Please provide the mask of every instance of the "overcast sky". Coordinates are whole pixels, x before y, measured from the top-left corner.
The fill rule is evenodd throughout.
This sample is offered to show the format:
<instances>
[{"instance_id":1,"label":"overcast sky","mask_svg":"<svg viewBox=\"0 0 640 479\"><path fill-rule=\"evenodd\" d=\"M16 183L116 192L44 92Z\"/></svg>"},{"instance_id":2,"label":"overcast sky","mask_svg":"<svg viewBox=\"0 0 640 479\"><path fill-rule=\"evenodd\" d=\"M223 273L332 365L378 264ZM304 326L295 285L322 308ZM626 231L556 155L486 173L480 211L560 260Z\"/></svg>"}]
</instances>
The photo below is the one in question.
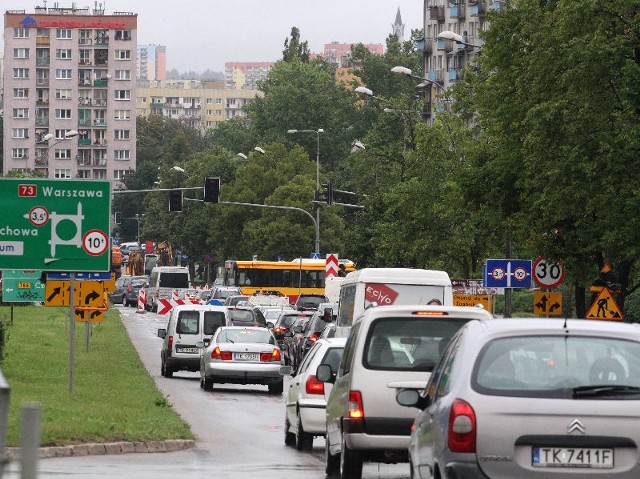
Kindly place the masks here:
<instances>
[{"instance_id":1,"label":"overcast sky","mask_svg":"<svg viewBox=\"0 0 640 479\"><path fill-rule=\"evenodd\" d=\"M412 29L422 28L422 16L423 0L98 0L109 14L117 11L138 13L138 44L158 44L167 46L168 69L203 71L207 69L223 72L225 62L236 61L245 62L275 61L281 58L284 42L294 25L300 30L302 40L307 42L312 53L322 53L324 44L335 41L342 43L383 43L391 32L398 6L405 26L405 39L409 38ZM42 0L2 0L2 14L6 10L23 9L31 13L36 5L43 6ZM76 7L94 7L96 0L75 0ZM56 0L60 7L71 7L72 0ZM55 1L49 0L46 5L52 7Z\"/></svg>"}]
</instances>

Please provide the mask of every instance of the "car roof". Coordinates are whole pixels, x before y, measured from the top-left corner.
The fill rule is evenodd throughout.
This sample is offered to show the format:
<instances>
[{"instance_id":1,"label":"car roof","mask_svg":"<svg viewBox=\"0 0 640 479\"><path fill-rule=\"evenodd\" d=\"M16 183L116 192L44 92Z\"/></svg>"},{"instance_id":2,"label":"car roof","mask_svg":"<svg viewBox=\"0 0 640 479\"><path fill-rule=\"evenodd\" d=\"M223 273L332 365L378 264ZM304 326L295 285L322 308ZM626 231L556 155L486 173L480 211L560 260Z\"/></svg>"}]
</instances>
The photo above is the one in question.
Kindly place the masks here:
<instances>
[{"instance_id":1,"label":"car roof","mask_svg":"<svg viewBox=\"0 0 640 479\"><path fill-rule=\"evenodd\" d=\"M566 334L588 334L593 335L602 334L621 337L640 335L640 323L627 323L608 321L603 321L575 318L570 319L560 318L504 318L490 321L477 321L477 329L488 334L495 334L515 332L519 335L540 334L554 334L560 332Z\"/></svg>"},{"instance_id":2,"label":"car roof","mask_svg":"<svg viewBox=\"0 0 640 479\"><path fill-rule=\"evenodd\" d=\"M261 330L266 331L272 334L270 329L265 327L253 326L220 326L217 331L232 330L251 330L249 331Z\"/></svg>"},{"instance_id":3,"label":"car roof","mask_svg":"<svg viewBox=\"0 0 640 479\"><path fill-rule=\"evenodd\" d=\"M426 316L432 315L437 318L437 313L445 313L444 318L448 315L460 317L460 316L472 319L492 319L492 315L482 308L478 307L448 306L440 305L405 305L401 306L378 306L367 309L362 315L362 319L367 318L392 317L394 316L405 317L414 317L421 312Z\"/></svg>"},{"instance_id":4,"label":"car roof","mask_svg":"<svg viewBox=\"0 0 640 479\"><path fill-rule=\"evenodd\" d=\"M178 305L174 307L174 310L179 311L189 310L206 311L220 311L225 312L229 310L225 306L213 305L204 304L206 305L194 304L186 304L182 305Z\"/></svg>"}]
</instances>

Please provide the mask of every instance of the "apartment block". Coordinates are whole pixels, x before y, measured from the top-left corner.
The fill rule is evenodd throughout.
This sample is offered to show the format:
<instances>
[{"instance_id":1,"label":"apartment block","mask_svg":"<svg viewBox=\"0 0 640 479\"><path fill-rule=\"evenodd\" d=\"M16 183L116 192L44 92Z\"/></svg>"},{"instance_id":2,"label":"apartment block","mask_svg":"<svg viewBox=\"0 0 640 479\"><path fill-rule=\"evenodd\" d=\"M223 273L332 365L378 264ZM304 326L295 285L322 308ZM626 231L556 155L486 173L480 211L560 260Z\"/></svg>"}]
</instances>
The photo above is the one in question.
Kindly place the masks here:
<instances>
[{"instance_id":1,"label":"apartment block","mask_svg":"<svg viewBox=\"0 0 640 479\"><path fill-rule=\"evenodd\" d=\"M273 62L227 62L225 65L225 86L229 89L244 89L253 90L257 89L259 82L266 79L270 70L274 64Z\"/></svg>"},{"instance_id":2,"label":"apartment block","mask_svg":"<svg viewBox=\"0 0 640 479\"><path fill-rule=\"evenodd\" d=\"M3 175L13 171L35 171L48 178L108 179L117 182L130 170L136 170L135 80L136 70L137 14L119 11L108 15L100 8L56 8L36 7L32 14L22 10L10 10L5 13L4 40L4 154Z\"/></svg>"},{"instance_id":3,"label":"apartment block","mask_svg":"<svg viewBox=\"0 0 640 479\"><path fill-rule=\"evenodd\" d=\"M244 118L246 115L243 109L251 100L264 94L256 89L227 89L224 81L176 80L154 81L147 81L139 80L137 86L136 99L136 116L158 115L182 121L192 127L204 132L208 129L216 128L220 123L236 117Z\"/></svg>"},{"instance_id":4,"label":"apartment block","mask_svg":"<svg viewBox=\"0 0 640 479\"><path fill-rule=\"evenodd\" d=\"M167 57L166 46L158 45L139 45L137 48L137 62L136 67L137 71L136 78L139 80L166 80L167 74Z\"/></svg>"},{"instance_id":5,"label":"apartment block","mask_svg":"<svg viewBox=\"0 0 640 479\"><path fill-rule=\"evenodd\" d=\"M348 68L353 66L351 51L352 44L348 43L330 42L332 43L325 44L322 56L328 63L332 64L338 68ZM383 55L384 53L384 44L363 44L372 54Z\"/></svg>"}]
</instances>

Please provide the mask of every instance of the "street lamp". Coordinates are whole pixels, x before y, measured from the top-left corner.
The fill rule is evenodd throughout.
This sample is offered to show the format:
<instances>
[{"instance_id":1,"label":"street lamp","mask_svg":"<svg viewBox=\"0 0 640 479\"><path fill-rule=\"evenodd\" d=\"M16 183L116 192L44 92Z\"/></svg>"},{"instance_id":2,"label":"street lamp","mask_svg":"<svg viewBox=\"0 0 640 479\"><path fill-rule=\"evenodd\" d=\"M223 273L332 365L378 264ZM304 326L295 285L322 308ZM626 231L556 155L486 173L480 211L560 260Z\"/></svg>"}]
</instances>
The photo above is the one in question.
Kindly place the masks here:
<instances>
[{"instance_id":1,"label":"street lamp","mask_svg":"<svg viewBox=\"0 0 640 479\"><path fill-rule=\"evenodd\" d=\"M186 171L182 168L178 166L173 166L171 169L178 172L183 173Z\"/></svg>"},{"instance_id":2,"label":"street lamp","mask_svg":"<svg viewBox=\"0 0 640 479\"><path fill-rule=\"evenodd\" d=\"M320 178L319 180L320 172L320 134L325 132L320 128L316 130L306 129L302 130L294 129L288 129L287 134L310 133L316 134L317 138L316 161L316 191L319 196L320 188ZM315 252L318 253L320 252L320 234L319 230L320 218L320 210L319 206L316 210L316 225Z\"/></svg>"},{"instance_id":3,"label":"street lamp","mask_svg":"<svg viewBox=\"0 0 640 479\"><path fill-rule=\"evenodd\" d=\"M239 152L241 153L237 153L237 157L238 156L246 160L248 159L247 155L243 153Z\"/></svg>"},{"instance_id":4,"label":"street lamp","mask_svg":"<svg viewBox=\"0 0 640 479\"><path fill-rule=\"evenodd\" d=\"M266 152L264 149L258 146L257 146L255 147L254 148L254 152L255 151L266 157L273 163L275 168L277 168L277 163L275 159L273 158L268 154Z\"/></svg>"},{"instance_id":5,"label":"street lamp","mask_svg":"<svg viewBox=\"0 0 640 479\"><path fill-rule=\"evenodd\" d=\"M437 36L438 39L441 39L454 42L468 47L477 48L481 49L481 46L472 44L465 41L463 36L452 31L445 30L440 33Z\"/></svg>"},{"instance_id":6,"label":"street lamp","mask_svg":"<svg viewBox=\"0 0 640 479\"><path fill-rule=\"evenodd\" d=\"M52 144L47 147L45 158L48 166L49 153L52 148L62 142L77 136L79 135L79 132L75 130L70 130L65 133L64 137L59 139ZM47 144L49 140L53 139L54 135L51 133L47 133L40 141L36 141L36 145L43 144Z\"/></svg>"},{"instance_id":7,"label":"street lamp","mask_svg":"<svg viewBox=\"0 0 640 479\"><path fill-rule=\"evenodd\" d=\"M435 86L441 90L446 93L446 88L441 84L436 81L421 77L413 74L411 69L403 66L396 66L391 69L391 72L401 75L408 76L412 78L417 79L423 82L416 86L422 88L426 86L425 83L431 84Z\"/></svg>"}]
</instances>

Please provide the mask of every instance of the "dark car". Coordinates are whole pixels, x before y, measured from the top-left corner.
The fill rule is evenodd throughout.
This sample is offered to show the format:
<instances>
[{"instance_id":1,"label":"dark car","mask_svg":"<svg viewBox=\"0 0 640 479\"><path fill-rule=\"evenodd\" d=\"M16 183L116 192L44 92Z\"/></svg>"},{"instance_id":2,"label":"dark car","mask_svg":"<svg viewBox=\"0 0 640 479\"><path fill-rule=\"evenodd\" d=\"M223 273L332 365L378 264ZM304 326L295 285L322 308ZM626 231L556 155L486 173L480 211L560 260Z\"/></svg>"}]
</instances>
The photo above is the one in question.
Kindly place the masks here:
<instances>
[{"instance_id":1,"label":"dark car","mask_svg":"<svg viewBox=\"0 0 640 479\"><path fill-rule=\"evenodd\" d=\"M139 293L141 289L147 287L149 281L149 277L144 276L142 277L133 277L132 281L128 285L125 291L122 302L123 306L137 306Z\"/></svg>"},{"instance_id":2,"label":"dark car","mask_svg":"<svg viewBox=\"0 0 640 479\"><path fill-rule=\"evenodd\" d=\"M267 327L266 319L258 307L235 306L233 307L228 307L233 326L248 326Z\"/></svg>"},{"instance_id":3,"label":"dark car","mask_svg":"<svg viewBox=\"0 0 640 479\"><path fill-rule=\"evenodd\" d=\"M309 318L314 312L310 312L291 310L284 310L277 319L274 328L274 335L276 338L280 347L282 348L284 339L287 334L291 335L293 325L298 318Z\"/></svg>"},{"instance_id":4,"label":"dark car","mask_svg":"<svg viewBox=\"0 0 640 479\"><path fill-rule=\"evenodd\" d=\"M281 348L287 365L291 365L293 372L297 371L299 363L296 353L304 339L304 330L312 316L306 315L297 318L288 332L284 334Z\"/></svg>"},{"instance_id":5,"label":"dark car","mask_svg":"<svg viewBox=\"0 0 640 479\"><path fill-rule=\"evenodd\" d=\"M329 323L331 325L332 315L330 314L330 321L319 312L315 312L305 324L303 331L298 335L294 334L293 349L291 354L293 370L295 372L305 356L317 340L321 338L323 332Z\"/></svg>"},{"instance_id":6,"label":"dark car","mask_svg":"<svg viewBox=\"0 0 640 479\"><path fill-rule=\"evenodd\" d=\"M328 298L322 294L315 294L301 293L298 297L295 303L295 309L302 311L313 311L318 310L319 304L329 302Z\"/></svg>"},{"instance_id":7,"label":"dark car","mask_svg":"<svg viewBox=\"0 0 640 479\"><path fill-rule=\"evenodd\" d=\"M149 280L148 276L134 276L124 275L116 280L114 291L109 294L109 298L112 303L127 305L134 300L132 295L127 296L129 290L129 286L135 281L136 285L140 281L144 281L137 287L135 301L137 304L137 293L142 285Z\"/></svg>"}]
</instances>

